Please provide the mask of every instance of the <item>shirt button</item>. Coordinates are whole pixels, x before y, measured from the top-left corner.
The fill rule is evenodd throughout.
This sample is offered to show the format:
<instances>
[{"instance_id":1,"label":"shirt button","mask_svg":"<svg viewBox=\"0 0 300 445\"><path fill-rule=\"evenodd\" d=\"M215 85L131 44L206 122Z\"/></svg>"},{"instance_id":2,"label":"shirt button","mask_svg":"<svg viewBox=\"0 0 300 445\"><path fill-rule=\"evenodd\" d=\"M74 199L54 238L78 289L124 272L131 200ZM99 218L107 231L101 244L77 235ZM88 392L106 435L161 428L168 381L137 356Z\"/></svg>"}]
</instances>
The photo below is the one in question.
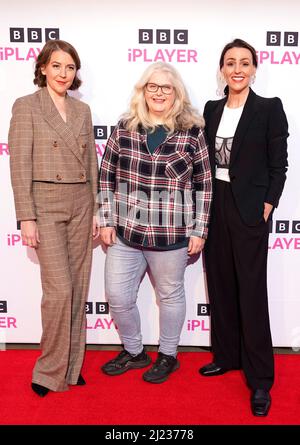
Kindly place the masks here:
<instances>
[{"instance_id":1,"label":"shirt button","mask_svg":"<svg viewBox=\"0 0 300 445\"><path fill-rule=\"evenodd\" d=\"M85 143L80 146L84 149L87 147L87 144Z\"/></svg>"},{"instance_id":2,"label":"shirt button","mask_svg":"<svg viewBox=\"0 0 300 445\"><path fill-rule=\"evenodd\" d=\"M57 174L56 177L57 180L59 181L63 180L62 179L61 175Z\"/></svg>"},{"instance_id":3,"label":"shirt button","mask_svg":"<svg viewBox=\"0 0 300 445\"><path fill-rule=\"evenodd\" d=\"M80 179L84 179L85 178L85 174L83 173L80 174Z\"/></svg>"},{"instance_id":4,"label":"shirt button","mask_svg":"<svg viewBox=\"0 0 300 445\"><path fill-rule=\"evenodd\" d=\"M53 147L58 147L58 145L57 141L54 141L53 143Z\"/></svg>"}]
</instances>

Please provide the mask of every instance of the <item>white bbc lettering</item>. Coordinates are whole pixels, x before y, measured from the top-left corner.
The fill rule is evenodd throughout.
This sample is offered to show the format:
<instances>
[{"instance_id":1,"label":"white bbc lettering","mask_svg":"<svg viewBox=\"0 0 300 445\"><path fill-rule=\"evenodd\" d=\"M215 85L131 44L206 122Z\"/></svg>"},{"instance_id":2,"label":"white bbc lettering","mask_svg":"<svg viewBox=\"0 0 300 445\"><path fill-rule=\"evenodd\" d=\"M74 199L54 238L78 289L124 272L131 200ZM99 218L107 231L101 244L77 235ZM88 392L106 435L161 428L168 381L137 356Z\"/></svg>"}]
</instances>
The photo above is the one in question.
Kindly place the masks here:
<instances>
[{"instance_id":1,"label":"white bbc lettering","mask_svg":"<svg viewBox=\"0 0 300 445\"><path fill-rule=\"evenodd\" d=\"M30 32L28 31L30 37L28 37L28 40L32 41L30 42L36 41L40 41L41 37L40 38L41 34L36 30L30 30Z\"/></svg>"},{"instance_id":2,"label":"white bbc lettering","mask_svg":"<svg viewBox=\"0 0 300 445\"><path fill-rule=\"evenodd\" d=\"M57 38L56 35L56 30L55 30L48 32L48 36L49 40L55 40Z\"/></svg>"},{"instance_id":3,"label":"white bbc lettering","mask_svg":"<svg viewBox=\"0 0 300 445\"><path fill-rule=\"evenodd\" d=\"M22 34L19 30L15 30L12 32L14 40L15 41L21 40L22 36Z\"/></svg>"},{"instance_id":4,"label":"white bbc lettering","mask_svg":"<svg viewBox=\"0 0 300 445\"><path fill-rule=\"evenodd\" d=\"M181 41L182 42L186 41L185 40L185 34L183 32L179 32L178 34L177 32L177 40Z\"/></svg>"},{"instance_id":5,"label":"white bbc lettering","mask_svg":"<svg viewBox=\"0 0 300 445\"><path fill-rule=\"evenodd\" d=\"M280 41L280 36L278 39L278 35L274 34L270 34L270 42L273 44L277 43L279 39L279 43Z\"/></svg>"},{"instance_id":6,"label":"white bbc lettering","mask_svg":"<svg viewBox=\"0 0 300 445\"><path fill-rule=\"evenodd\" d=\"M144 42L146 41L150 41L150 36L149 32L145 31L142 33L142 38Z\"/></svg>"},{"instance_id":7,"label":"white bbc lettering","mask_svg":"<svg viewBox=\"0 0 300 445\"><path fill-rule=\"evenodd\" d=\"M278 228L278 232L284 232L286 229L286 223L282 223L284 222L280 223L279 222Z\"/></svg>"}]
</instances>

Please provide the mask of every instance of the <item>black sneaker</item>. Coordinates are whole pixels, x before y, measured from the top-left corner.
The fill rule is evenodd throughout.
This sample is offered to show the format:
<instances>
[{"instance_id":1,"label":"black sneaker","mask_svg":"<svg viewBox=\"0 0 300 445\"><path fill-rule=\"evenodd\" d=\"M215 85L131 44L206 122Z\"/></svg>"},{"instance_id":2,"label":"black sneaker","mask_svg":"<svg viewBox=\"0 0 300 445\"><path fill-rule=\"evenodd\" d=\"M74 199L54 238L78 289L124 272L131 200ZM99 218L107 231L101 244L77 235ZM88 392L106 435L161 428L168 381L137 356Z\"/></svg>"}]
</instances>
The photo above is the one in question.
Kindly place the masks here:
<instances>
[{"instance_id":1,"label":"black sneaker","mask_svg":"<svg viewBox=\"0 0 300 445\"><path fill-rule=\"evenodd\" d=\"M132 355L124 349L124 350L120 352L116 358L109 361L100 368L105 374L112 375L119 375L131 369L136 369L143 368L147 366L151 363L151 359L149 355L147 355L144 349L141 353L136 356Z\"/></svg>"},{"instance_id":2,"label":"black sneaker","mask_svg":"<svg viewBox=\"0 0 300 445\"><path fill-rule=\"evenodd\" d=\"M151 368L143 374L143 379L148 382L153 383L161 383L167 380L169 376L169 374L179 368L179 361L175 357L159 352L157 360Z\"/></svg>"}]
</instances>

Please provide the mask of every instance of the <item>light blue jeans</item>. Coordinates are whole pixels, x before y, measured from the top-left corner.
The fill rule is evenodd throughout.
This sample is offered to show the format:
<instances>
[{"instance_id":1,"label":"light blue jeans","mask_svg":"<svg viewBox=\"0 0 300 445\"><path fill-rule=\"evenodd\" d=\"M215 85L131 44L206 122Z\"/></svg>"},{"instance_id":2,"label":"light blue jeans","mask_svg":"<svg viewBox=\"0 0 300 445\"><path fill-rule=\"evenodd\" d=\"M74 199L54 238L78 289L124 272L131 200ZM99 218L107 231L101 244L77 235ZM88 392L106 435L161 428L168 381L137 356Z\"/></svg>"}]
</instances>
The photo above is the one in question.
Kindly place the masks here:
<instances>
[{"instance_id":1,"label":"light blue jeans","mask_svg":"<svg viewBox=\"0 0 300 445\"><path fill-rule=\"evenodd\" d=\"M116 243L107 250L105 266L105 289L110 308L110 312L119 330L120 337L125 349L133 355L139 354L143 348L140 316L137 304L137 294L141 280L148 265L155 284L155 289L159 304L159 324L160 328L159 345L159 352L176 357L179 340L185 317L186 308L184 284L184 274L188 258L187 247L166 251L157 251L132 247L123 243L117 238Z\"/></svg>"}]
</instances>

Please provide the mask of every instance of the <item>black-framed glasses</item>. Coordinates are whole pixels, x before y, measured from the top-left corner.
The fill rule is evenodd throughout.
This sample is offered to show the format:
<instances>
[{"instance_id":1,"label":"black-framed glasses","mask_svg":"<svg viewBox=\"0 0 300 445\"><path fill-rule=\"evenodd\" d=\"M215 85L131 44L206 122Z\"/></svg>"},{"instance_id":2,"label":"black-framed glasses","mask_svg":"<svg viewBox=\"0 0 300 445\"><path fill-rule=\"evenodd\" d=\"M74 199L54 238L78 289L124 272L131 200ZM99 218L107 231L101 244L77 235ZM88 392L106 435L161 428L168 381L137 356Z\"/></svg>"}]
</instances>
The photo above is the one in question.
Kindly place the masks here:
<instances>
[{"instance_id":1,"label":"black-framed glasses","mask_svg":"<svg viewBox=\"0 0 300 445\"><path fill-rule=\"evenodd\" d=\"M160 88L163 94L169 95L172 94L174 87L171 85L167 84L163 85L159 85L155 83L147 83L146 86L145 85L147 91L151 93L156 93L158 90Z\"/></svg>"}]
</instances>

